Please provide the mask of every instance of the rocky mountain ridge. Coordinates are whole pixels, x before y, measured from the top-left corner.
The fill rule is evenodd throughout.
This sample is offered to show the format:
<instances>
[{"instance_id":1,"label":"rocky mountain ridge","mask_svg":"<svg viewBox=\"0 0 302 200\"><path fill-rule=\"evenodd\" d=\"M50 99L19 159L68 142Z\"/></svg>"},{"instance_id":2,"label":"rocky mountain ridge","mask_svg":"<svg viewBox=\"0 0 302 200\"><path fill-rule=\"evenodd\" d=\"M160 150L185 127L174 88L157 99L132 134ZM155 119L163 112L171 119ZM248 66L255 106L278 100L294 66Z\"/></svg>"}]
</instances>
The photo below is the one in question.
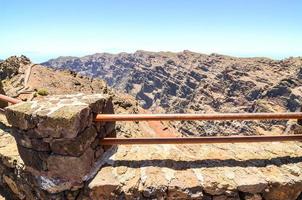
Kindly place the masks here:
<instances>
[{"instance_id":1,"label":"rocky mountain ridge","mask_svg":"<svg viewBox=\"0 0 302 200\"><path fill-rule=\"evenodd\" d=\"M302 57L274 60L266 58L239 58L215 54L208 55L185 51L179 53L138 51L132 54L125 53L115 54L104 53L81 57L60 57L41 64L56 69L69 69L88 76L101 78L107 82L109 86L132 95L138 100L143 108L156 112L177 113L202 113L225 112L293 112L300 109L302 97ZM267 132L274 133L285 133L290 126L284 122L271 121L269 122L178 122L173 125L181 132L186 135L246 134L263 134Z\"/></svg>"}]
</instances>

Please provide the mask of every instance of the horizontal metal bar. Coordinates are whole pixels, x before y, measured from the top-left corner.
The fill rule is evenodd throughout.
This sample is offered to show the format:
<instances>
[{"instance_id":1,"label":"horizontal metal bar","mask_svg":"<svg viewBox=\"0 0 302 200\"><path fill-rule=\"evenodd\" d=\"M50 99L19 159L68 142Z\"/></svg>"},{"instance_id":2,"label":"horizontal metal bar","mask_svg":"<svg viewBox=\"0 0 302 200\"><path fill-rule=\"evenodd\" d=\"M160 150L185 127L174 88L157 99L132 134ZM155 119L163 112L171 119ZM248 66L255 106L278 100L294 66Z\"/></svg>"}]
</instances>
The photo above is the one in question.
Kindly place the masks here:
<instances>
[{"instance_id":1,"label":"horizontal metal bar","mask_svg":"<svg viewBox=\"0 0 302 200\"><path fill-rule=\"evenodd\" d=\"M0 100L8 102L13 104L17 104L17 103L21 102L21 100L13 98L0 94Z\"/></svg>"},{"instance_id":2,"label":"horizontal metal bar","mask_svg":"<svg viewBox=\"0 0 302 200\"><path fill-rule=\"evenodd\" d=\"M298 119L302 119L302 112L296 112L292 113L238 113L216 114L98 114L95 121L153 121L176 120L174 121L189 120L270 120L274 119L275 120Z\"/></svg>"},{"instance_id":3,"label":"horizontal metal bar","mask_svg":"<svg viewBox=\"0 0 302 200\"><path fill-rule=\"evenodd\" d=\"M278 135L256 136L227 136L201 137L179 138L175 137L151 138L105 138L100 141L100 145L123 145L146 144L191 144L214 143L240 143L259 142L263 142L286 141L302 141L302 134L298 134L296 135Z\"/></svg>"}]
</instances>

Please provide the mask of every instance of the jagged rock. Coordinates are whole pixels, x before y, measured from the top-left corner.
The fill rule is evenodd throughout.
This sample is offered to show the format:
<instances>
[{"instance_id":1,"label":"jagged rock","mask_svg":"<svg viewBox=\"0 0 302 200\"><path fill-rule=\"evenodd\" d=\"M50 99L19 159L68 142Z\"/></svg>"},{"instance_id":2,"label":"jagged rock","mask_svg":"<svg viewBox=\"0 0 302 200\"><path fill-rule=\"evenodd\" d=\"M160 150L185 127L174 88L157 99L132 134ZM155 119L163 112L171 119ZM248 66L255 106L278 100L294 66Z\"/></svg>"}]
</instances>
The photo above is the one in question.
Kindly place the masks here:
<instances>
[{"instance_id":1,"label":"jagged rock","mask_svg":"<svg viewBox=\"0 0 302 200\"><path fill-rule=\"evenodd\" d=\"M240 112L256 112L273 110L278 111L295 111L300 107L302 99L301 84L301 71L302 61L301 57L281 60L274 60L263 58L238 58L215 54L208 55L185 51L177 53L165 52L154 52L138 51L132 54L96 54L80 58L70 57L62 57L50 60L42 64L57 69L69 69L103 79L111 86L119 90L124 91L134 96L144 108L154 111L159 107L168 113ZM271 131L269 124L259 124L259 122L244 123L232 127L224 126L219 127L211 122L177 123L172 122L176 129L186 135L216 135L221 133L256 134L262 134L262 130L267 133ZM258 100L264 101L263 109L253 109ZM282 133L286 128L285 123L276 122L281 128Z\"/></svg>"},{"instance_id":2,"label":"jagged rock","mask_svg":"<svg viewBox=\"0 0 302 200\"><path fill-rule=\"evenodd\" d=\"M15 75L18 74L20 66L29 64L30 62L30 61L27 57L23 56L19 57L15 56L11 56L13 57L10 57L4 61L0 61L0 80L4 80L5 79L10 78Z\"/></svg>"}]
</instances>

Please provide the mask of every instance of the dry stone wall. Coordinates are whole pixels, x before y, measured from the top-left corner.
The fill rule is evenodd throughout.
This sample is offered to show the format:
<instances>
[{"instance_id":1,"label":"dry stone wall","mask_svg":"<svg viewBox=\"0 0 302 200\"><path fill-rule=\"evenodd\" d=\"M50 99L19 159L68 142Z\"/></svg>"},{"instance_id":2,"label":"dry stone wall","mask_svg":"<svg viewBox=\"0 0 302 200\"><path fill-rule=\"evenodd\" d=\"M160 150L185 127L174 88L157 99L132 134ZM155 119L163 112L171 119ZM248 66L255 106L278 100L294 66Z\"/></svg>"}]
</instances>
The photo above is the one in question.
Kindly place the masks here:
<instances>
[{"instance_id":1,"label":"dry stone wall","mask_svg":"<svg viewBox=\"0 0 302 200\"><path fill-rule=\"evenodd\" d=\"M113 113L113 106L109 96L98 94L88 95L79 94L75 95L63 95L53 96L37 101L26 102L11 106L6 109L6 115L8 122L13 126L12 133L16 140L20 155L28 171L35 175L37 186L51 193L55 193L70 189L81 188L84 182L97 171L104 149L99 143L100 139L109 136L114 136L114 123L110 122L106 123L96 122L93 119L100 113Z\"/></svg>"}]
</instances>

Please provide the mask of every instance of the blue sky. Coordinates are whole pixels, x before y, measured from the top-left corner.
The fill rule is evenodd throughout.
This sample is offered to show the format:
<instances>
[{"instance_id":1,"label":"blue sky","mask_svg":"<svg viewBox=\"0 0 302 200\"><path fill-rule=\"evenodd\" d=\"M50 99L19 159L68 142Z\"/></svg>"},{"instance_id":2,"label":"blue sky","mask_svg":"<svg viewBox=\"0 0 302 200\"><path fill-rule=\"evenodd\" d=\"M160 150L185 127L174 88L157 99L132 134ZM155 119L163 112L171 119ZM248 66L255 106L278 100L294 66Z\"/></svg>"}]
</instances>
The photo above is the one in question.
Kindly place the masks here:
<instances>
[{"instance_id":1,"label":"blue sky","mask_svg":"<svg viewBox=\"0 0 302 200\"><path fill-rule=\"evenodd\" d=\"M0 60L12 55L18 55L23 54L29 57L35 62L41 62L53 57L70 55L75 56L82 56L99 52L133 52L139 49L154 51L181 51L186 49L203 53L217 53L238 56L265 56L279 59L290 56L302 56L302 1L287 0L154 0L39 0L0 0Z\"/></svg>"}]
</instances>

